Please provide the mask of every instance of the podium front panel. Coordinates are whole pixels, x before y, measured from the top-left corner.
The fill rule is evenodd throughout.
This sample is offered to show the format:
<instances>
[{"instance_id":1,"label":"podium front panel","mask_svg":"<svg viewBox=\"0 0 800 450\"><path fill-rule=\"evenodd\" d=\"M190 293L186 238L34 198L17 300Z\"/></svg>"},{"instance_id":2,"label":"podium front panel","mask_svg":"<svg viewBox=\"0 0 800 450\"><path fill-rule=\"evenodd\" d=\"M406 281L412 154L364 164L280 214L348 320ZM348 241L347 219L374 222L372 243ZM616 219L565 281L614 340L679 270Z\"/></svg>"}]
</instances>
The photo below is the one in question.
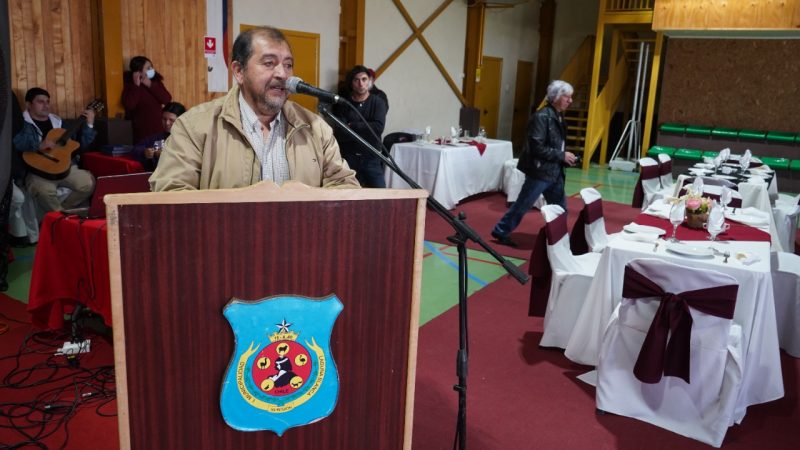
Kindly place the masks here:
<instances>
[{"instance_id":1,"label":"podium front panel","mask_svg":"<svg viewBox=\"0 0 800 450\"><path fill-rule=\"evenodd\" d=\"M124 335L115 333L115 350L124 345L124 360L116 362L126 381L120 421L128 420L129 428L121 431L123 448L128 438L130 448L222 449L226 448L313 449L410 448L406 396L413 391L413 368L409 367L409 351L415 356L420 248L419 222L424 200L416 198L239 203L119 204L112 226L118 247L121 301L114 315L115 328L123 324ZM234 353L234 334L221 310L233 298L255 300L284 294L320 298L335 294L344 305L331 334L331 351L339 376L339 398L331 415L315 423L288 429L281 438L271 431L242 432L227 426L220 412L221 381Z\"/></svg>"}]
</instances>

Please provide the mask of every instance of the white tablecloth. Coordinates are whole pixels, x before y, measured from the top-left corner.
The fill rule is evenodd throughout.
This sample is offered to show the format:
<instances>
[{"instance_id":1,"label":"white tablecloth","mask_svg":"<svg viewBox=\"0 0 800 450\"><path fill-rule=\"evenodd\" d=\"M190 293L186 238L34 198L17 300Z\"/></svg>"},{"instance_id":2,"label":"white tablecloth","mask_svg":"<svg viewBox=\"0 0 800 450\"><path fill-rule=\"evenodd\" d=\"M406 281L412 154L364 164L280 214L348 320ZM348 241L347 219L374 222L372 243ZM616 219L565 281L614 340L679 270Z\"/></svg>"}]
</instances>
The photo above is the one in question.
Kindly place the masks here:
<instances>
[{"instance_id":1,"label":"white tablecloth","mask_svg":"<svg viewBox=\"0 0 800 450\"><path fill-rule=\"evenodd\" d=\"M469 196L479 193L500 190L502 186L503 164L508 160L513 158L512 144L508 141L494 140L487 140L487 147L482 156L476 147L464 144L457 146L422 143L399 143L392 146L391 153L399 167L446 208L451 209L461 200ZM385 176L388 188L409 188L408 184L387 167Z\"/></svg>"},{"instance_id":2,"label":"white tablecloth","mask_svg":"<svg viewBox=\"0 0 800 450\"><path fill-rule=\"evenodd\" d=\"M773 284L770 268L770 248L767 242L730 241L714 244L716 248L730 250L732 255L727 263L723 263L723 257L704 258L686 257L667 251L663 242L655 253L651 242L640 242L615 238L604 251L593 281L587 293L587 297L565 351L565 356L576 363L597 366L600 344L608 321L621 298L625 264L636 258L659 258L681 265L703 269L711 269L731 275L739 281L739 287L733 320L742 327L743 337L742 347L743 379L741 393L737 402L736 415L737 421L741 421L748 406L774 400L782 397L784 393L776 326ZM761 260L746 266L735 257L737 251L760 256ZM712 243L706 241L685 241L685 243L706 247Z\"/></svg>"}]
</instances>

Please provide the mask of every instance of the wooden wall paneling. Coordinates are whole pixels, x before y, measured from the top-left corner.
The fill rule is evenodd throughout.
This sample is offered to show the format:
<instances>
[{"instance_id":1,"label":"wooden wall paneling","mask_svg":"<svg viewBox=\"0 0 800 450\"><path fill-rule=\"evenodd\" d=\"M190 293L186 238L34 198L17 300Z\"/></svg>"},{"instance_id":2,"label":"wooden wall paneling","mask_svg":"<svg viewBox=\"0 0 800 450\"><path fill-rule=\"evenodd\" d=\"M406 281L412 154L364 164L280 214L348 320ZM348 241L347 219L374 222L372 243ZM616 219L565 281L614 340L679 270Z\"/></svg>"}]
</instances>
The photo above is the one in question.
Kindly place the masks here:
<instances>
[{"instance_id":1,"label":"wooden wall paneling","mask_svg":"<svg viewBox=\"0 0 800 450\"><path fill-rule=\"evenodd\" d=\"M653 17L653 29L657 31L666 30L718 30L733 29L796 30L800 25L800 0L702 0L698 1L674 0L659 0L655 2Z\"/></svg>"},{"instance_id":2,"label":"wooden wall paneling","mask_svg":"<svg viewBox=\"0 0 800 450\"><path fill-rule=\"evenodd\" d=\"M27 71L24 57L26 53L25 48L26 41L23 38L23 32L21 26L23 22L22 10L19 6L19 1L8 2L9 7L10 45L11 53L9 56L11 64L11 72L12 88L17 88L15 90L21 105L23 105L24 97L24 92L20 92L19 87L20 81L24 82L27 78Z\"/></svg>"},{"instance_id":3,"label":"wooden wall paneling","mask_svg":"<svg viewBox=\"0 0 800 450\"><path fill-rule=\"evenodd\" d=\"M94 60L92 56L92 18L91 13L92 1L42 0L8 2L12 43L12 86L21 100L27 90L37 86L47 89L51 95L51 111L65 118L73 118L80 114L87 100L94 95Z\"/></svg>"}]
</instances>

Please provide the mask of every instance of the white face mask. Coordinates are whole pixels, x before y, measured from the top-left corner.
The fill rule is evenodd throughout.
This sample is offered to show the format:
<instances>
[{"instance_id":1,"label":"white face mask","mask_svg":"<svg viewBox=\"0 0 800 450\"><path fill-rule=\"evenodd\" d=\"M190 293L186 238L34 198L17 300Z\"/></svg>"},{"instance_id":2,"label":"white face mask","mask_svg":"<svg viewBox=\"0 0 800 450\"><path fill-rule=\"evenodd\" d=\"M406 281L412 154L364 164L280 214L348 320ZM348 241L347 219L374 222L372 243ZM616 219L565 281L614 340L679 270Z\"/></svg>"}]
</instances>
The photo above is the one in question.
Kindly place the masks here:
<instances>
[{"instance_id":1,"label":"white face mask","mask_svg":"<svg viewBox=\"0 0 800 450\"><path fill-rule=\"evenodd\" d=\"M146 71L146 75L148 79L153 79L155 75L156 71L152 68Z\"/></svg>"}]
</instances>

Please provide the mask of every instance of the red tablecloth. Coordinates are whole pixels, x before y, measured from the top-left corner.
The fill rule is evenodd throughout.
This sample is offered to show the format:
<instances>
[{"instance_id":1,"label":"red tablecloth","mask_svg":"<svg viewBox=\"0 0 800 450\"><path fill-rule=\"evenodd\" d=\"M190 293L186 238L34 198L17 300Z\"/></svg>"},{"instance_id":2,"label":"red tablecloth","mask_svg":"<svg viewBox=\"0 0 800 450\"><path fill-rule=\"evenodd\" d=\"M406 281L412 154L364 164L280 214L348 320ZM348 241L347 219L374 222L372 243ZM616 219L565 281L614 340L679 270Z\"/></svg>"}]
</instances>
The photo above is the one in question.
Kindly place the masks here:
<instances>
[{"instance_id":1,"label":"red tablecloth","mask_svg":"<svg viewBox=\"0 0 800 450\"><path fill-rule=\"evenodd\" d=\"M83 168L89 171L96 177L103 176L129 174L145 172L144 168L140 162L124 156L113 156L98 152L89 152L81 155L81 163Z\"/></svg>"},{"instance_id":2,"label":"red tablecloth","mask_svg":"<svg viewBox=\"0 0 800 450\"><path fill-rule=\"evenodd\" d=\"M762 241L769 242L771 241L769 233L760 230L751 226L728 220L724 222L730 225L730 229L716 237L721 241L731 240L738 241ZM665 237L671 237L673 227L669 220L642 213L635 218L634 222L638 224L652 226L664 229L666 233ZM707 231L689 228L684 222L677 229L677 238L680 240L706 240L709 235Z\"/></svg>"},{"instance_id":3,"label":"red tablecloth","mask_svg":"<svg viewBox=\"0 0 800 450\"><path fill-rule=\"evenodd\" d=\"M110 326L112 316L111 312L106 219L85 220L74 216L66 216L59 212L51 212L46 215L41 228L39 241L36 249L31 279L28 308L32 323L42 328L59 329L64 325L64 313L71 313L76 303L80 302L102 317L105 323Z\"/></svg>"}]
</instances>

